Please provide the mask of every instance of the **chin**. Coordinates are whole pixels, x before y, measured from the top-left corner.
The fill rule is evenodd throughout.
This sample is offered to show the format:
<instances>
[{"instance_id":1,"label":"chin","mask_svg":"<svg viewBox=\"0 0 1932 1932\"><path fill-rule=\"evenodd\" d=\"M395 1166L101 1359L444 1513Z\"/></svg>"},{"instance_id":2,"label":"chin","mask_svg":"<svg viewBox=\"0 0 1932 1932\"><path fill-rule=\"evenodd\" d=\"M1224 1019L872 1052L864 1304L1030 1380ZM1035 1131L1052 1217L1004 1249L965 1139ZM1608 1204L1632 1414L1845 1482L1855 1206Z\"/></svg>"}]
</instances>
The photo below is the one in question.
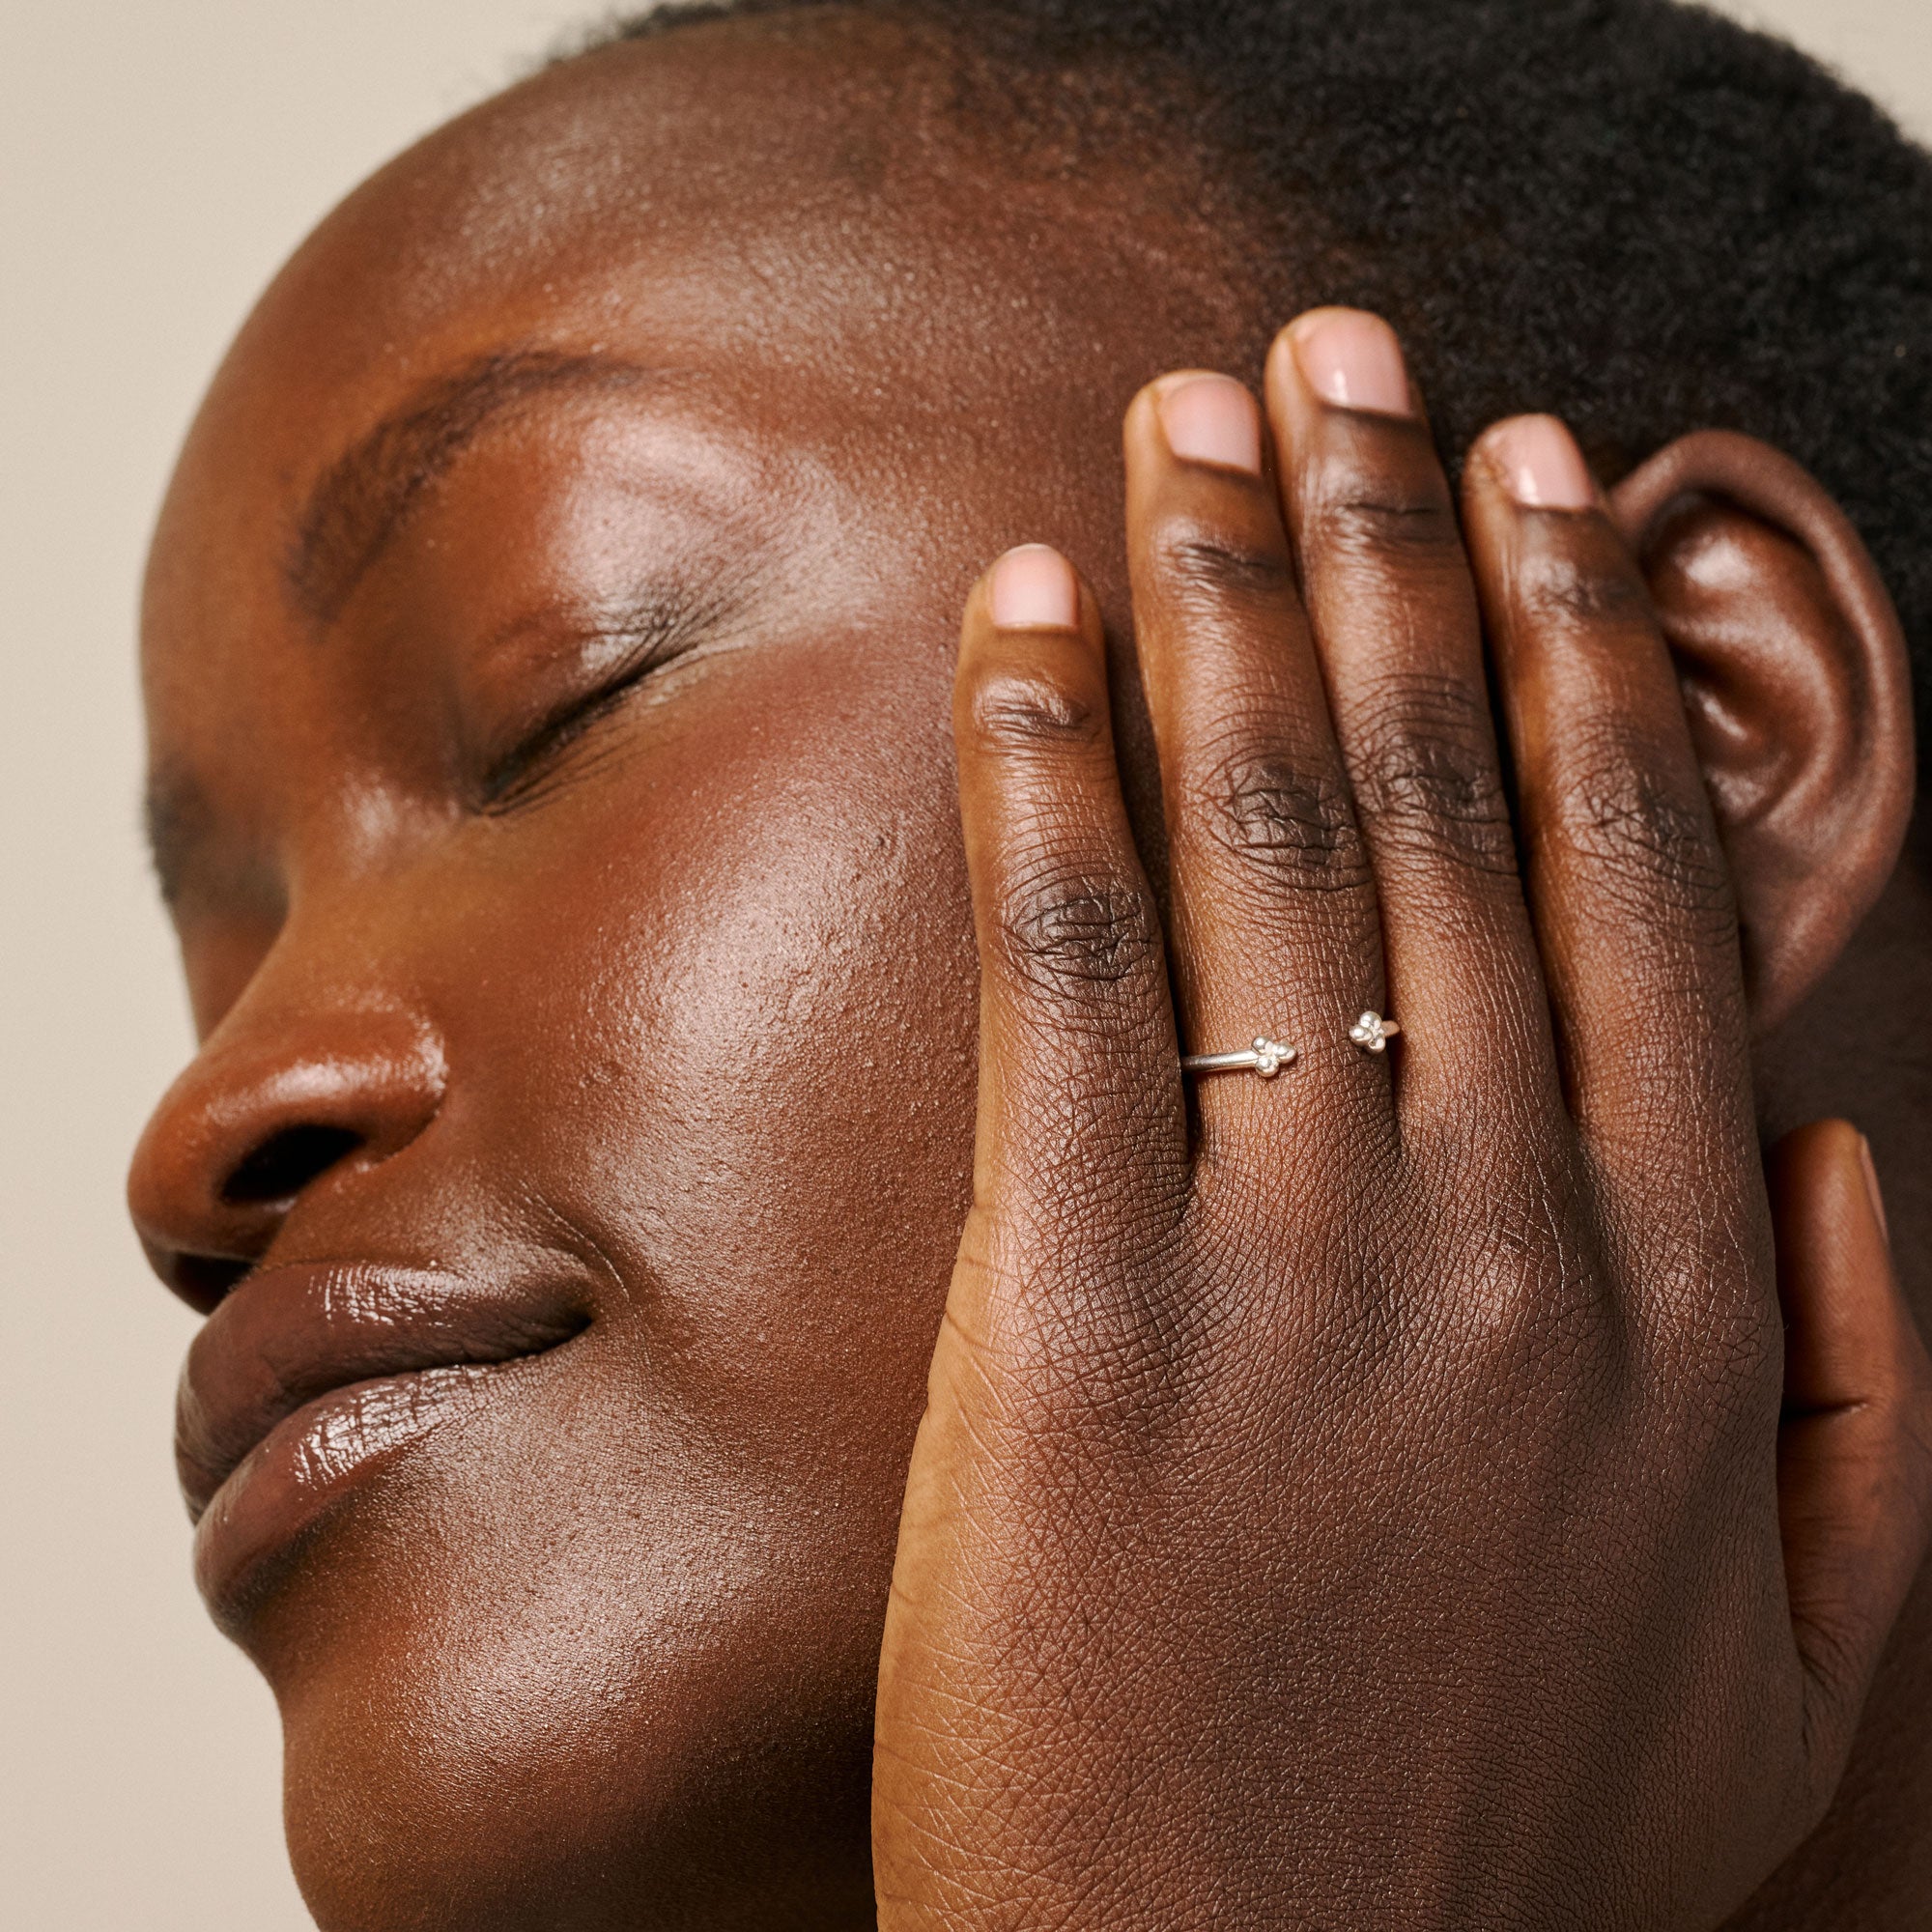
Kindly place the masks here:
<instances>
[{"instance_id":1,"label":"chin","mask_svg":"<svg viewBox=\"0 0 1932 1932\"><path fill-rule=\"evenodd\" d=\"M473 1415L410 1448L310 1533L236 1632L269 1676L283 1713L289 1847L299 1886L323 1932L442 1929L869 1924L868 1817L872 1680L884 1584L786 1530L775 1498L642 1430L599 1429L591 1401L536 1433Z\"/></svg>"}]
</instances>

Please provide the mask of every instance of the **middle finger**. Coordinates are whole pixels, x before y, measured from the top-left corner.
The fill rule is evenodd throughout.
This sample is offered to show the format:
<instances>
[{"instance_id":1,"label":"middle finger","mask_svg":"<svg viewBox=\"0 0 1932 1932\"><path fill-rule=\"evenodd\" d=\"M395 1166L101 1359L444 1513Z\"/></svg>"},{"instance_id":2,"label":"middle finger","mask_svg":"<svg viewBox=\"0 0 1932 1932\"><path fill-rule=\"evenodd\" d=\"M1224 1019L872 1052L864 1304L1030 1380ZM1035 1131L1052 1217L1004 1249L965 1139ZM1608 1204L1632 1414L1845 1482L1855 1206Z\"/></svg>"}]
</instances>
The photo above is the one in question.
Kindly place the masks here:
<instances>
[{"instance_id":1,"label":"middle finger","mask_svg":"<svg viewBox=\"0 0 1932 1932\"><path fill-rule=\"evenodd\" d=\"M1246 387L1224 376L1202 373L1166 376L1138 396L1125 420L1128 545L1136 634L1160 767L1169 847L1171 952L1184 1052L1241 1050L1263 1035L1297 1049L1291 1078L1209 1077L1198 1084L1204 1160L1253 1150L1272 1171L1279 1163L1284 1122L1326 1115L1324 1131L1288 1145L1337 1147L1389 1119L1386 1062L1350 1045L1348 1027L1383 996L1375 886L1332 726L1275 493L1264 470L1261 411Z\"/></svg>"}]
</instances>

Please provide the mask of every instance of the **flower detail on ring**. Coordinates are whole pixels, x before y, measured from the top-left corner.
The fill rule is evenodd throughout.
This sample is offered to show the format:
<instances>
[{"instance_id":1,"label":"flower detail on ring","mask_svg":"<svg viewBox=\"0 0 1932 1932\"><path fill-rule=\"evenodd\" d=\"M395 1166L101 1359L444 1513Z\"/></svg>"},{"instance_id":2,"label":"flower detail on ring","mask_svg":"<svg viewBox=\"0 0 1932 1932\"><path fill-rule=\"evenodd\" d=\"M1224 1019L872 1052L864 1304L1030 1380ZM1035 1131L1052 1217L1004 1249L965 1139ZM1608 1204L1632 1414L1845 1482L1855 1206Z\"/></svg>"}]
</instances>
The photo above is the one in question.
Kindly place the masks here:
<instances>
[{"instance_id":1,"label":"flower detail on ring","mask_svg":"<svg viewBox=\"0 0 1932 1932\"><path fill-rule=\"evenodd\" d=\"M1254 1069L1262 1078L1273 1078L1283 1066L1296 1059L1295 1048L1264 1037L1257 1037L1253 1042L1253 1049L1256 1056Z\"/></svg>"},{"instance_id":2,"label":"flower detail on ring","mask_svg":"<svg viewBox=\"0 0 1932 1932\"><path fill-rule=\"evenodd\" d=\"M1350 1027L1349 1037L1355 1044L1372 1053L1384 1053L1389 1038L1400 1033L1401 1029L1397 1022L1386 1019L1371 1009L1362 1013L1357 1023Z\"/></svg>"}]
</instances>

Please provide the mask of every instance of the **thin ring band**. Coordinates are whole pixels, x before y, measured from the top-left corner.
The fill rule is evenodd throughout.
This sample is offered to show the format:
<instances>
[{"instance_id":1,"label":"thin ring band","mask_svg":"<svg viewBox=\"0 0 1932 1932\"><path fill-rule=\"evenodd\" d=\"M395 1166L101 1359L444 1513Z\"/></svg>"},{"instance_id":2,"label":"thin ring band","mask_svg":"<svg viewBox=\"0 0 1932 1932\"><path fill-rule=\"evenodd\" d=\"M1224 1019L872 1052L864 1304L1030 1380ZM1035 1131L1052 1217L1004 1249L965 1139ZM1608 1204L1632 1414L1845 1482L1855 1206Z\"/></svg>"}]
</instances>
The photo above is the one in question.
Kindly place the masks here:
<instances>
[{"instance_id":1,"label":"thin ring band","mask_svg":"<svg viewBox=\"0 0 1932 1932\"><path fill-rule=\"evenodd\" d=\"M1180 1065L1183 1074L1198 1074L1227 1071L1252 1071L1264 1078L1272 1078L1286 1065L1293 1064L1297 1057L1296 1048L1264 1036L1257 1037L1250 1048L1236 1051L1181 1057Z\"/></svg>"},{"instance_id":2,"label":"thin ring band","mask_svg":"<svg viewBox=\"0 0 1932 1932\"><path fill-rule=\"evenodd\" d=\"M1264 1078L1272 1078L1298 1058L1297 1049L1265 1036L1257 1037L1249 1049L1180 1057L1181 1072L1195 1075L1232 1071L1252 1071ZM1350 1040L1369 1053L1383 1054L1389 1040L1403 1033L1400 1023L1368 1009L1349 1030Z\"/></svg>"}]
</instances>

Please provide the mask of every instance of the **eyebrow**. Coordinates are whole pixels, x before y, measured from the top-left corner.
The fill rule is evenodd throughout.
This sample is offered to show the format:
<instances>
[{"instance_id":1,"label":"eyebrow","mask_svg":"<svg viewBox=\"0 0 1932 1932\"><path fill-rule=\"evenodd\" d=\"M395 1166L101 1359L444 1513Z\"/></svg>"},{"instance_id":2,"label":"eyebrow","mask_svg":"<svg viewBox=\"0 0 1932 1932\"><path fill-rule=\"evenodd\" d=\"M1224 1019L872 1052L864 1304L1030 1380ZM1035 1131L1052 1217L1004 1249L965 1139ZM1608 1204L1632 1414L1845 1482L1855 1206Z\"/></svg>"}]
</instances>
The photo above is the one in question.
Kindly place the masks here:
<instances>
[{"instance_id":1,"label":"eyebrow","mask_svg":"<svg viewBox=\"0 0 1932 1932\"><path fill-rule=\"evenodd\" d=\"M660 373L608 355L516 349L488 354L424 385L335 460L311 490L299 517L283 569L291 596L298 609L321 625L330 623L432 485L491 421L540 394L558 389L605 391L634 387Z\"/></svg>"}]
</instances>

